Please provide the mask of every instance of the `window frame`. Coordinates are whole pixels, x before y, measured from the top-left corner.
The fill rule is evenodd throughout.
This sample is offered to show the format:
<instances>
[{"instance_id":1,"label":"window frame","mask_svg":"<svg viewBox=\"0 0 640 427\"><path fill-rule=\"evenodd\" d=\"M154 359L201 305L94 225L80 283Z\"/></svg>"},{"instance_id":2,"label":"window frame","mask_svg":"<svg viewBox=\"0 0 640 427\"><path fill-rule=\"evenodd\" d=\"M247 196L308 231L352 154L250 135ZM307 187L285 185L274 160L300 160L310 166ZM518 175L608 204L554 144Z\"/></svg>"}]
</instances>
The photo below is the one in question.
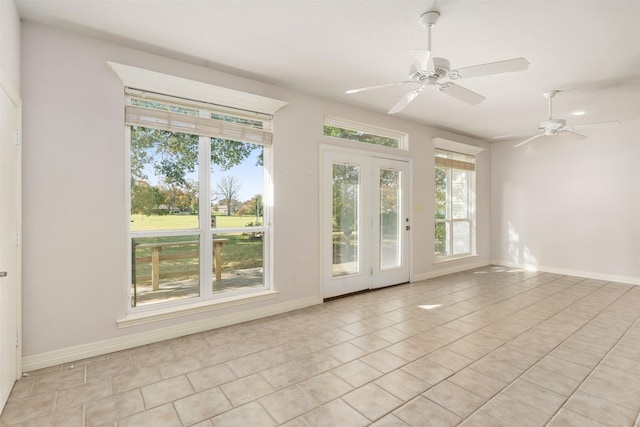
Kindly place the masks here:
<instances>
[{"instance_id":1,"label":"window frame","mask_svg":"<svg viewBox=\"0 0 640 427\"><path fill-rule=\"evenodd\" d=\"M445 219L438 219L434 208L434 243L434 263L446 262L476 256L476 182L477 156L484 148L461 143L441 138L434 138L434 207L436 190L435 185L435 177L436 169L442 169L446 174L446 188ZM451 177L453 169L468 171L467 188L467 218L453 218L452 212L452 181ZM455 223L469 223L469 252L453 254L453 248L455 235L453 230ZM435 234L435 226L440 223L447 224L447 246L450 253L446 255L438 255L435 251L436 247ZM440 165L436 165L438 150L454 154L460 154L473 157L473 166L469 166L470 162L466 162L453 159L447 161Z\"/></svg>"},{"instance_id":2,"label":"window frame","mask_svg":"<svg viewBox=\"0 0 640 427\"><path fill-rule=\"evenodd\" d=\"M130 231L131 207L131 125L125 123L125 205L127 270L126 317L117 321L118 327L126 327L198 312L216 307L224 307L277 297L277 291L273 290L271 269L272 263L271 222L272 204L271 155L270 145L263 144L263 224L257 227L227 228L210 228L211 203L209 195L211 191L210 171L211 151L211 137L199 136L198 161L199 197L198 228L182 230ZM132 243L134 237L156 237L195 235L200 237L200 293L199 297L132 307ZM214 113L226 115L241 110L258 115L273 117L274 113L285 106L286 102L242 92L116 63L108 62L125 86L161 94L168 97L179 98L219 106ZM263 233L263 286L257 289L242 289L236 292L214 293L213 288L205 278L213 278L212 259L213 254L211 236L224 233L255 231ZM272 131L270 121L265 130Z\"/></svg>"}]
</instances>

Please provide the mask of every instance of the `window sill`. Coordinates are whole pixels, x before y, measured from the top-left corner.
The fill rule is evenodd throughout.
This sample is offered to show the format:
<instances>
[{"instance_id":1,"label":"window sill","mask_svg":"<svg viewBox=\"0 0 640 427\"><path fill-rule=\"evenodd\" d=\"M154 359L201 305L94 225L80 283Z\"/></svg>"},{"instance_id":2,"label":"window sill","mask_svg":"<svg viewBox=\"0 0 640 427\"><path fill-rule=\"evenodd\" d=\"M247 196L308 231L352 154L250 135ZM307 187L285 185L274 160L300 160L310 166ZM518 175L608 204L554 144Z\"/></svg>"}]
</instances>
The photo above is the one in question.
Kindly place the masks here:
<instances>
[{"instance_id":1,"label":"window sill","mask_svg":"<svg viewBox=\"0 0 640 427\"><path fill-rule=\"evenodd\" d=\"M122 328L140 325L199 313L211 311L234 306L272 299L274 299L278 296L279 292L272 290L265 291L248 294L236 295L225 298L204 301L167 308L130 314L125 317L116 321L118 328Z\"/></svg>"},{"instance_id":2,"label":"window sill","mask_svg":"<svg viewBox=\"0 0 640 427\"><path fill-rule=\"evenodd\" d=\"M479 257L479 255L477 254L473 254L469 255L454 256L448 257L440 257L435 259L433 263L434 265L438 264L442 264L446 263L475 258Z\"/></svg>"}]
</instances>

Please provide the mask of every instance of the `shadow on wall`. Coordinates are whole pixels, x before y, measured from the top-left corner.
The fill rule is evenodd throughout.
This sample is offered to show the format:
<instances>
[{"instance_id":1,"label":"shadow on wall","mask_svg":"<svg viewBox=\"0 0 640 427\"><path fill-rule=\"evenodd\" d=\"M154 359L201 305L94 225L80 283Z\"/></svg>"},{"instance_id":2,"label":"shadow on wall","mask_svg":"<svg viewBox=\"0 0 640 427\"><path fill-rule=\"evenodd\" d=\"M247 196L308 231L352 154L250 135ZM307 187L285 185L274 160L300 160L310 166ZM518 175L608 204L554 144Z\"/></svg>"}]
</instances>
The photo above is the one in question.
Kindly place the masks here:
<instances>
[{"instance_id":1,"label":"shadow on wall","mask_svg":"<svg viewBox=\"0 0 640 427\"><path fill-rule=\"evenodd\" d=\"M520 242L520 236L510 220L508 222L509 259L514 266L521 267L527 270L537 270L538 266L538 262L531 250L525 245Z\"/></svg>"}]
</instances>

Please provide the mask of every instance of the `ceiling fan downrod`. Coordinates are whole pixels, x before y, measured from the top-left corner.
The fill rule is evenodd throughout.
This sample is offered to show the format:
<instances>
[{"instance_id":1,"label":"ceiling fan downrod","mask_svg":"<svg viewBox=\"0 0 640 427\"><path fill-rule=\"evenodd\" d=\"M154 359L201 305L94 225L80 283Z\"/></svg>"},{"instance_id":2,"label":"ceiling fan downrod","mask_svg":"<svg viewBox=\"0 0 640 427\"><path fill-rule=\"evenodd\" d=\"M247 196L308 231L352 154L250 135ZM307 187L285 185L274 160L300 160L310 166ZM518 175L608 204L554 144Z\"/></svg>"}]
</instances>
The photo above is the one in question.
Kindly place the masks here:
<instances>
[{"instance_id":1,"label":"ceiling fan downrod","mask_svg":"<svg viewBox=\"0 0 640 427\"><path fill-rule=\"evenodd\" d=\"M437 21L440 15L438 11L432 11L424 13L420 16L419 21L422 26L427 30L427 50L431 52L431 30L433 26Z\"/></svg>"}]
</instances>

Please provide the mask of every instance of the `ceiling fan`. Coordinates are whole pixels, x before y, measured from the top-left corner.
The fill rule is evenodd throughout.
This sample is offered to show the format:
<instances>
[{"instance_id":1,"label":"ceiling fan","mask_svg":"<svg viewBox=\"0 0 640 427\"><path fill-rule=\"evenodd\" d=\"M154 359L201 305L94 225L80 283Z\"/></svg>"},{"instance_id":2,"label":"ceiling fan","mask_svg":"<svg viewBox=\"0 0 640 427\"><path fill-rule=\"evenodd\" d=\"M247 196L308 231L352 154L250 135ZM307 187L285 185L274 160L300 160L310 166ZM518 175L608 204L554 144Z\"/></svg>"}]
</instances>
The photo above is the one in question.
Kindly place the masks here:
<instances>
[{"instance_id":1,"label":"ceiling fan","mask_svg":"<svg viewBox=\"0 0 640 427\"><path fill-rule=\"evenodd\" d=\"M409 53L413 62L409 69L409 80L393 83L348 90L344 93L350 94L393 86L417 85L417 87L404 96L396 105L389 110L388 114L398 113L404 108L429 86L435 86L438 90L470 105L475 105L480 103L486 98L477 93L451 82L459 79L526 70L529 64L525 58L519 58L455 69L451 69L449 60L438 57L433 57L431 50L431 29L437 21L440 15L438 11L430 11L421 15L419 21L427 30L427 50L419 49L410 50Z\"/></svg>"},{"instance_id":2,"label":"ceiling fan","mask_svg":"<svg viewBox=\"0 0 640 427\"><path fill-rule=\"evenodd\" d=\"M539 123L536 132L520 134L505 135L493 137L495 139L503 139L534 135L517 144L513 147L519 147L538 138L545 136L553 136L565 133L569 133L586 139L586 136L574 131L580 130L596 128L608 126L621 123L618 121L601 122L577 125L567 125L565 119L554 119L552 112L552 100L555 95L561 91L557 90L552 90L542 94L548 101L548 111L549 115L548 119Z\"/></svg>"}]
</instances>

